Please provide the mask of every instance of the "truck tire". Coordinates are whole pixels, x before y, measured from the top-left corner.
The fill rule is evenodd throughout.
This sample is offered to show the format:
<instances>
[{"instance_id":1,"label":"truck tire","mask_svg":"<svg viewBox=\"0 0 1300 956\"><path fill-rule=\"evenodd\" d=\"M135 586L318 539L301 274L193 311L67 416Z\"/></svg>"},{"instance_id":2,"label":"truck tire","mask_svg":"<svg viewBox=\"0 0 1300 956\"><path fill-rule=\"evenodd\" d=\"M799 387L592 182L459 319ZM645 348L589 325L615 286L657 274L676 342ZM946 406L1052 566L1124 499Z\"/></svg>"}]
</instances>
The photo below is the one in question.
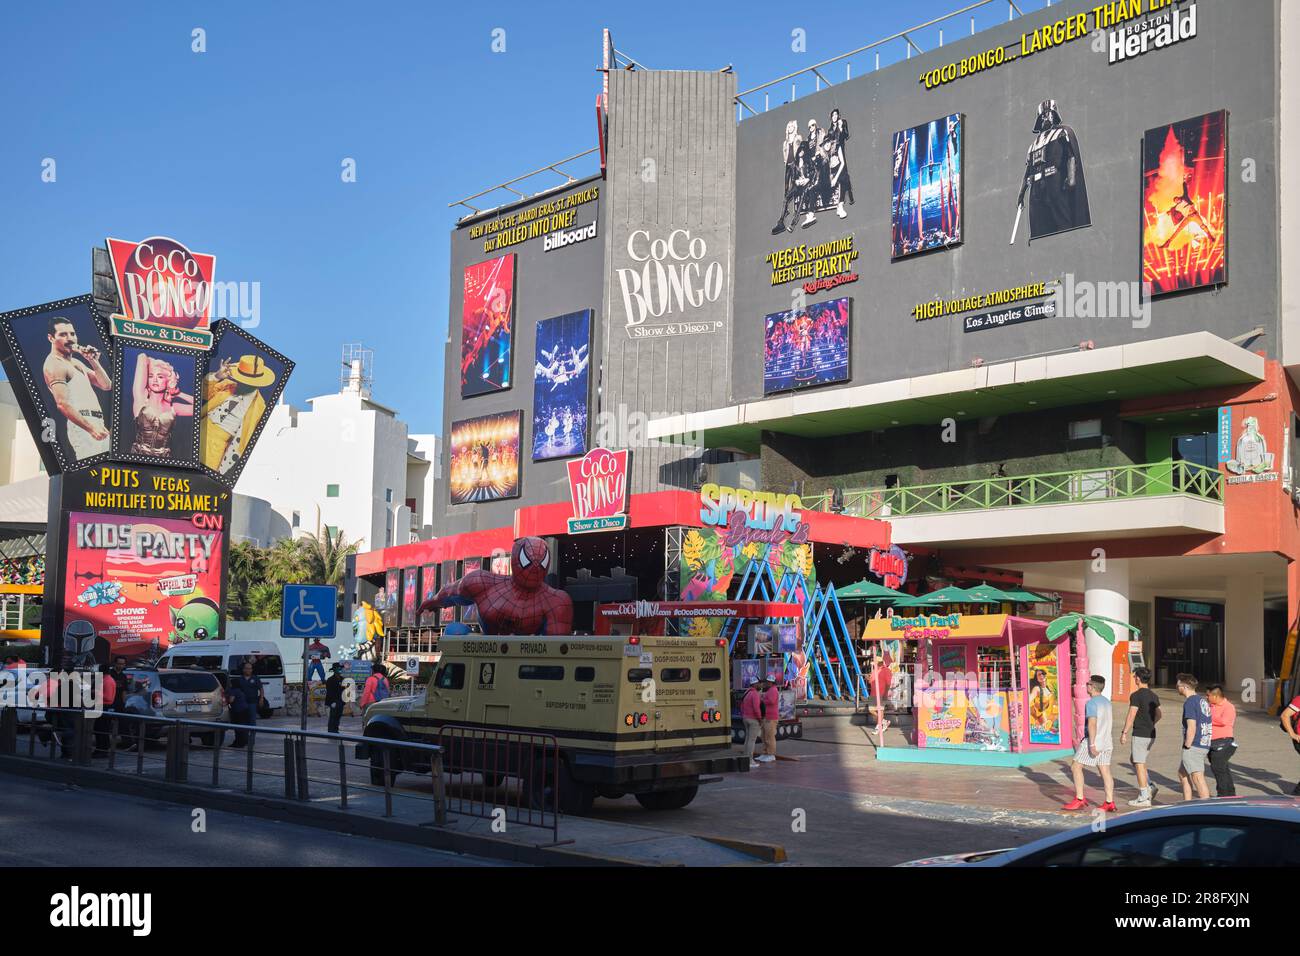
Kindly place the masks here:
<instances>
[{"instance_id":1,"label":"truck tire","mask_svg":"<svg viewBox=\"0 0 1300 956\"><path fill-rule=\"evenodd\" d=\"M496 788L500 786L507 776L504 772L496 771L483 771L481 774L483 785L487 788Z\"/></svg>"},{"instance_id":2,"label":"truck tire","mask_svg":"<svg viewBox=\"0 0 1300 956\"><path fill-rule=\"evenodd\" d=\"M643 808L650 810L675 810L683 808L693 801L698 792L698 785L689 787L635 794L636 799Z\"/></svg>"}]
</instances>

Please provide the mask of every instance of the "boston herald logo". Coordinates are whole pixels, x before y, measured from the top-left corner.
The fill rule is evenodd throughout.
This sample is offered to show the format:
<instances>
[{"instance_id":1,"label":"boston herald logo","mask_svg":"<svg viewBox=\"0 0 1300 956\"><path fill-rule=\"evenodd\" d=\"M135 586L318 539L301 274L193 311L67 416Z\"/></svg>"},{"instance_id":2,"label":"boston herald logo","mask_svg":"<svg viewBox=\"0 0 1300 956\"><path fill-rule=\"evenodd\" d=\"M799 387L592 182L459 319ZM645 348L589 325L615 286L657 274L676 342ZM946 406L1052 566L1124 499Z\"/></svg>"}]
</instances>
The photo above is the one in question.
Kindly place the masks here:
<instances>
[{"instance_id":1,"label":"boston herald logo","mask_svg":"<svg viewBox=\"0 0 1300 956\"><path fill-rule=\"evenodd\" d=\"M1139 56L1153 50L1159 50L1197 36L1197 5L1193 2L1185 8L1175 8L1151 15L1145 20L1112 30L1108 38L1108 60L1111 65L1121 61Z\"/></svg>"}]
</instances>

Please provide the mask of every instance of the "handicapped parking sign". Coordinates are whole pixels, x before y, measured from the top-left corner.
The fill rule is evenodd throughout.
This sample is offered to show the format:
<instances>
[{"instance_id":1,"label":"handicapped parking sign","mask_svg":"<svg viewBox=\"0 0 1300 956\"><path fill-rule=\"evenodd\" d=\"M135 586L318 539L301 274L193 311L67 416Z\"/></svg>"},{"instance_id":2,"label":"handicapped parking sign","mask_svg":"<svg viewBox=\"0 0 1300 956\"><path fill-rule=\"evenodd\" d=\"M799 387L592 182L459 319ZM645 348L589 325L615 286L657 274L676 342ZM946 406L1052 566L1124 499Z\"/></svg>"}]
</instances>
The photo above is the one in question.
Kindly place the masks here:
<instances>
[{"instance_id":1,"label":"handicapped parking sign","mask_svg":"<svg viewBox=\"0 0 1300 956\"><path fill-rule=\"evenodd\" d=\"M280 635L287 638L333 638L336 632L335 618L337 601L337 586L290 584L283 586Z\"/></svg>"}]
</instances>

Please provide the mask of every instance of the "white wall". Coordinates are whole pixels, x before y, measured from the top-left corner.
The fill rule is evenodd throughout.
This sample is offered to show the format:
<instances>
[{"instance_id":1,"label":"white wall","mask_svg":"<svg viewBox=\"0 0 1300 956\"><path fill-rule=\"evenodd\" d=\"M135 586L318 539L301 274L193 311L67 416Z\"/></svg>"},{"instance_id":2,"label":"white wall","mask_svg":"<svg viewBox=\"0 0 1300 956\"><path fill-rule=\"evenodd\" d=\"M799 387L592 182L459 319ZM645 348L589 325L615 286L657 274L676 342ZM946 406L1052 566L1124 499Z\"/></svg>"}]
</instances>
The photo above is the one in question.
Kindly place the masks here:
<instances>
[{"instance_id":1,"label":"white wall","mask_svg":"<svg viewBox=\"0 0 1300 956\"><path fill-rule=\"evenodd\" d=\"M310 399L310 410L297 410L283 402L274 409L237 486L242 494L264 499L292 528L294 511L300 515L299 531L316 533L328 526L338 527L350 542L361 540L363 551L384 547L390 526L396 534L397 511L406 495L407 427L393 412L354 391ZM327 485L338 484L339 497L327 498ZM390 489L392 502L384 500Z\"/></svg>"},{"instance_id":2,"label":"white wall","mask_svg":"<svg viewBox=\"0 0 1300 956\"><path fill-rule=\"evenodd\" d=\"M12 384L7 381L0 381L0 485L18 482L26 479L45 475L36 446L14 395Z\"/></svg>"}]
</instances>

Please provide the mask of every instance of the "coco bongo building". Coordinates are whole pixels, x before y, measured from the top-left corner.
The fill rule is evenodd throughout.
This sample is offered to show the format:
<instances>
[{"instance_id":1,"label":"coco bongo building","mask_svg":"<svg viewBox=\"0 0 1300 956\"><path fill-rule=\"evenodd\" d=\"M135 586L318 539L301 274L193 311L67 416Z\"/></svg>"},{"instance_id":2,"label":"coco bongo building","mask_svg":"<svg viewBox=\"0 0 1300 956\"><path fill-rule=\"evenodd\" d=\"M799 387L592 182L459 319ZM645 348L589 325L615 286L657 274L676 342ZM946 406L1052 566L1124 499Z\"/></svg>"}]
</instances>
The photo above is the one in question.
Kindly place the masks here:
<instances>
[{"instance_id":1,"label":"coco bongo building","mask_svg":"<svg viewBox=\"0 0 1300 956\"><path fill-rule=\"evenodd\" d=\"M598 105L600 173L462 218L452 230L444 415L445 447L439 538L357 556L358 600L402 592L387 620L396 627L417 595L507 552L514 536L537 533L552 542L554 574L574 593L580 629L590 628L590 601L725 597L752 559L716 546L706 516L715 501L779 528L807 525L800 543L776 534L771 566L840 585L872 577L888 555L913 593L951 584L1019 587L1141 628L1143 658L1165 685L1181 670L1234 684L1283 676L1286 639L1300 613L1300 475L1296 475L1300 357L1300 275L1295 221L1300 163L1300 14L1275 0L1187 0L1099 4L1066 0L950 41L968 17L942 21L950 42L908 34L909 57L877 68L871 48L743 93L734 73L631 69L608 40ZM626 519L571 533L570 469L594 448L625 451Z\"/></svg>"}]
</instances>

